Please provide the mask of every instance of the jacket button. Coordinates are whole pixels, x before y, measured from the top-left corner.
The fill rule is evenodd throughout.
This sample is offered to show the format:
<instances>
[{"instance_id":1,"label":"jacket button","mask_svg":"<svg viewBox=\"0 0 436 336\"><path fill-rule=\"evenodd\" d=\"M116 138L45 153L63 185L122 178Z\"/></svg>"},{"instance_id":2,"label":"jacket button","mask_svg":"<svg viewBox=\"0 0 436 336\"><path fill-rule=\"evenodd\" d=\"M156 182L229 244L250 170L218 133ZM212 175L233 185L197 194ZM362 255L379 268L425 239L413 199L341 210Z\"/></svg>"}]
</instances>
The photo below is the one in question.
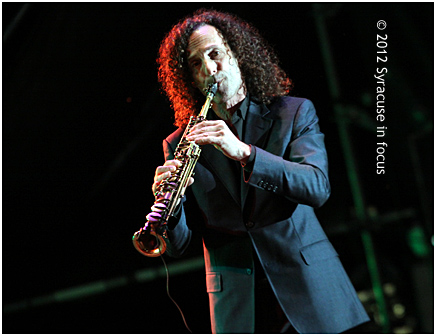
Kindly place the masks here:
<instances>
[{"instance_id":1,"label":"jacket button","mask_svg":"<svg viewBox=\"0 0 436 336\"><path fill-rule=\"evenodd\" d=\"M246 273L249 275L253 274L252 273L252 269L248 268L247 270L246 268Z\"/></svg>"},{"instance_id":2,"label":"jacket button","mask_svg":"<svg viewBox=\"0 0 436 336\"><path fill-rule=\"evenodd\" d=\"M245 225L247 229L250 229L254 227L256 225L252 222L250 221L245 224Z\"/></svg>"}]
</instances>

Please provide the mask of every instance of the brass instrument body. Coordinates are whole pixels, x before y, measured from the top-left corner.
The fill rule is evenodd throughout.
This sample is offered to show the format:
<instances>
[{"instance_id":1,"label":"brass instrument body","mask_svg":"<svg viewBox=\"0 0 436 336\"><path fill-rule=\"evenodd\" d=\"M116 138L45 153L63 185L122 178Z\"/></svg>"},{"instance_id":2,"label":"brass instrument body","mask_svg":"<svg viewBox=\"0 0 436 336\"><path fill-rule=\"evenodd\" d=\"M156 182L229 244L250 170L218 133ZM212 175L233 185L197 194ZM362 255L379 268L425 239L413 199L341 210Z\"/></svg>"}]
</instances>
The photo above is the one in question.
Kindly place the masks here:
<instances>
[{"instance_id":1,"label":"brass instrument body","mask_svg":"<svg viewBox=\"0 0 436 336\"><path fill-rule=\"evenodd\" d=\"M217 83L209 85L206 100L198 116L192 116L175 151L174 158L181 162L181 166L167 178L161 182L155 193L155 201L151 209L152 211L146 217L147 221L142 229L134 233L132 239L134 247L142 254L149 257L157 257L163 254L166 249L166 227L169 220L176 210L185 193L188 181L193 174L194 169L201 152L201 147L193 142L186 141L186 137L194 126L205 119L217 89Z\"/></svg>"}]
</instances>

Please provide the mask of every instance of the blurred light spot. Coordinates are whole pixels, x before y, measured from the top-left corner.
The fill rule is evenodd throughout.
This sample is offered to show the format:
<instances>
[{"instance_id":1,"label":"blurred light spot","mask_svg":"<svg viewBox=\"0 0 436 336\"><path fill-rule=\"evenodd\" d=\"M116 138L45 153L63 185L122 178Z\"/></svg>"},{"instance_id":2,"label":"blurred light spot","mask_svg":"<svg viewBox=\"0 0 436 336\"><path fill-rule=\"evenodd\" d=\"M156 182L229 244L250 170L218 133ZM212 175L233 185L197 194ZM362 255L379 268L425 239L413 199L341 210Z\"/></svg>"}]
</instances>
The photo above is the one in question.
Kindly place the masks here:
<instances>
[{"instance_id":1,"label":"blurred light spot","mask_svg":"<svg viewBox=\"0 0 436 336\"><path fill-rule=\"evenodd\" d=\"M404 317L405 313L405 307L403 305L398 303L393 306L393 310L394 314L397 318L400 318Z\"/></svg>"}]
</instances>

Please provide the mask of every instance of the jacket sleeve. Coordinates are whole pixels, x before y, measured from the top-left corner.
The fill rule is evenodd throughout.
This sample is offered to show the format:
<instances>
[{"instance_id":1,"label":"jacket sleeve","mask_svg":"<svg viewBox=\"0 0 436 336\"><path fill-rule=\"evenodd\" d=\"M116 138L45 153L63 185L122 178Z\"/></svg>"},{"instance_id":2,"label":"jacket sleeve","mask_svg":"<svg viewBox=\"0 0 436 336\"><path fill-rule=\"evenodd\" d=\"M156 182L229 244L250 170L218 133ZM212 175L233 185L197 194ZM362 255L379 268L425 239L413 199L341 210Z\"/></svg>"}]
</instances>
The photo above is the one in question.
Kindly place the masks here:
<instances>
[{"instance_id":1,"label":"jacket sleeve","mask_svg":"<svg viewBox=\"0 0 436 336\"><path fill-rule=\"evenodd\" d=\"M305 100L299 105L291 126L291 135L285 148L283 156L274 155L266 150L256 147L256 154L250 175L245 174L246 182L255 187L282 195L291 201L311 206L316 208L322 206L327 200L330 195L330 186L328 178L328 166L327 155L324 143L324 135L320 130L315 109L311 101Z\"/></svg>"},{"instance_id":2,"label":"jacket sleeve","mask_svg":"<svg viewBox=\"0 0 436 336\"><path fill-rule=\"evenodd\" d=\"M175 219L176 225L171 228L167 228L167 237L164 237L167 246L166 253L168 255L176 258L182 256L188 247L191 240L192 235L192 231L188 227L186 221L186 217L184 211L183 205L182 204L180 209L179 214Z\"/></svg>"}]
</instances>

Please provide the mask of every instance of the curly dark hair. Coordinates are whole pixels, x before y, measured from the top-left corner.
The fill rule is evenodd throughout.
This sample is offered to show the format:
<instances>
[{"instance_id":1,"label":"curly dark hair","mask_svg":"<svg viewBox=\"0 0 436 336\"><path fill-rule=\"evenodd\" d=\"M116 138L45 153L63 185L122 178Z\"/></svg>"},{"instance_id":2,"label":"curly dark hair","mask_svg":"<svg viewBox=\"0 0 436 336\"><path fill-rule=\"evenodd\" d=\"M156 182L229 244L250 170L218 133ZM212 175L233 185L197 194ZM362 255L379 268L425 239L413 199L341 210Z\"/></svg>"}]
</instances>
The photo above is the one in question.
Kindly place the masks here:
<instances>
[{"instance_id":1,"label":"curly dark hair","mask_svg":"<svg viewBox=\"0 0 436 336\"><path fill-rule=\"evenodd\" d=\"M205 98L200 91L192 85L193 79L188 66L186 52L190 36L196 29L205 24L213 26L218 30L236 58L242 74L242 78L250 95L262 102L268 104L275 98L288 94L292 86L291 81L279 65L278 59L274 51L262 37L256 28L234 15L214 10L200 9L193 14L178 22L165 37L160 46L158 58L158 79L167 95L175 112L175 125L181 127L187 125L190 116L197 114Z\"/></svg>"}]
</instances>

